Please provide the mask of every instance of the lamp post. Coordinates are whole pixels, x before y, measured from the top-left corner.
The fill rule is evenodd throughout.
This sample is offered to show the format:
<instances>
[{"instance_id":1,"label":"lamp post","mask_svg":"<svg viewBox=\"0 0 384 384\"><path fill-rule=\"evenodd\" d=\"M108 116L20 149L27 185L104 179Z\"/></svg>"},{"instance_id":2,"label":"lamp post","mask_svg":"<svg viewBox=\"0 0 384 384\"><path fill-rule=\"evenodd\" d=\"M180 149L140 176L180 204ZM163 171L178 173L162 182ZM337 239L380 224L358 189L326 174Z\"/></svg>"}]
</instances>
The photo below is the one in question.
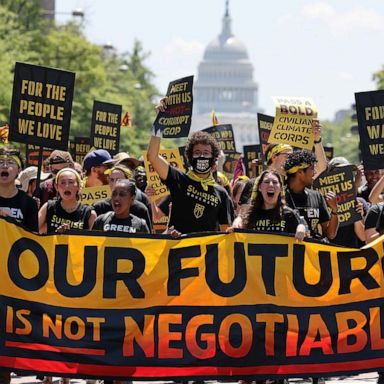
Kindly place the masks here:
<instances>
[{"instance_id":1,"label":"lamp post","mask_svg":"<svg viewBox=\"0 0 384 384\"><path fill-rule=\"evenodd\" d=\"M71 16L75 18L79 18L81 21L82 22L84 20L85 14L83 10L79 8L76 9L70 12L60 12L50 9L43 9L42 12L43 16L49 19L54 20L56 15L67 15Z\"/></svg>"}]
</instances>

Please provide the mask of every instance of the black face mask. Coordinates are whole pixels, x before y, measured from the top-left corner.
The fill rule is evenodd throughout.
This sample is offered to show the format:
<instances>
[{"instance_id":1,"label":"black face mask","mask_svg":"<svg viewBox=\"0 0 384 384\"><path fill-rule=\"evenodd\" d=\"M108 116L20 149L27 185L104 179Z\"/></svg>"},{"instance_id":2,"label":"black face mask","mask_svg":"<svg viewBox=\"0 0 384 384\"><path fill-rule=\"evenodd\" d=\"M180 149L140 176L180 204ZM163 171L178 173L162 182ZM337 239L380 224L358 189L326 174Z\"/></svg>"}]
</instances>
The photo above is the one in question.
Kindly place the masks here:
<instances>
[{"instance_id":1,"label":"black face mask","mask_svg":"<svg viewBox=\"0 0 384 384\"><path fill-rule=\"evenodd\" d=\"M203 157L197 157L192 159L192 169L197 173L205 173L209 172L214 164L214 159L213 157L209 158Z\"/></svg>"}]
</instances>

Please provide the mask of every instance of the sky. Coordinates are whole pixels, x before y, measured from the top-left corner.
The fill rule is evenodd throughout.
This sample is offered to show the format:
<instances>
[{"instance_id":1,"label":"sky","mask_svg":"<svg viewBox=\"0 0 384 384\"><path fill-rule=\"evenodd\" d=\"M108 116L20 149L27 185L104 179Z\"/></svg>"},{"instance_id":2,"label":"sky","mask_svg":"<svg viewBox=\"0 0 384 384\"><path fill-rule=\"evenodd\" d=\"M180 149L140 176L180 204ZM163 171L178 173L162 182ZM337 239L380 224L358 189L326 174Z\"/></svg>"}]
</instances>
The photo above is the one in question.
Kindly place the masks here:
<instances>
[{"instance_id":1,"label":"sky","mask_svg":"<svg viewBox=\"0 0 384 384\"><path fill-rule=\"evenodd\" d=\"M318 108L320 119L333 119L335 112L341 109L348 109L354 101L354 92L374 90L373 73L381 69L384 63L384 2L375 0L268 0L230 0L229 5L233 33L246 46L250 60L254 67L254 79L259 87L259 106L265 113L274 115L273 96L303 96L312 97ZM226 0L56 0L56 20L63 23L69 20L71 11L80 8L85 12L84 22L85 34L91 42L102 45L111 44L120 52L131 51L135 39L139 40L150 55L146 62L155 75L155 83L164 95L169 81L193 74L197 77L197 69L207 45L220 33Z\"/></svg>"}]
</instances>

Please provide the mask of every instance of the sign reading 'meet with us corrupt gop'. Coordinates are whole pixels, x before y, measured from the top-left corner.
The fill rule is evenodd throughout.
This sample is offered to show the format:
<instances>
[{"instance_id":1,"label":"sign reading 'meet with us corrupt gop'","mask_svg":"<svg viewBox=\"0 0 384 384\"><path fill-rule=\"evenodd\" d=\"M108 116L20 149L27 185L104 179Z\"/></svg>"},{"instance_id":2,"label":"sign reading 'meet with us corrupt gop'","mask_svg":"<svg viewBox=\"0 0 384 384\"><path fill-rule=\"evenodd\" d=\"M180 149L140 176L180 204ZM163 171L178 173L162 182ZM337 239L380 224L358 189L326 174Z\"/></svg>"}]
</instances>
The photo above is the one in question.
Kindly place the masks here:
<instances>
[{"instance_id":1,"label":"sign reading 'meet with us corrupt gop'","mask_svg":"<svg viewBox=\"0 0 384 384\"><path fill-rule=\"evenodd\" d=\"M155 133L161 130L162 137L167 138L188 137L191 125L193 102L193 96L192 92L193 84L193 76L189 76L170 82L168 88L165 101L166 109L158 113L153 125L153 129Z\"/></svg>"}]
</instances>

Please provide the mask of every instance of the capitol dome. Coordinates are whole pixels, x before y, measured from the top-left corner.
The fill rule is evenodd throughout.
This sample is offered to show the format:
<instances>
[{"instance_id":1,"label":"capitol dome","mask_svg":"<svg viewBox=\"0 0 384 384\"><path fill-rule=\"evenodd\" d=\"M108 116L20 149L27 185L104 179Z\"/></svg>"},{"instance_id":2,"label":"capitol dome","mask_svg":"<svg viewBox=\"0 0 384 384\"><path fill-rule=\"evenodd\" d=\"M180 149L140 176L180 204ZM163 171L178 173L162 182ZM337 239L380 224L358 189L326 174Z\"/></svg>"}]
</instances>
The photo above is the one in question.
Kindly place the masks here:
<instances>
[{"instance_id":1,"label":"capitol dome","mask_svg":"<svg viewBox=\"0 0 384 384\"><path fill-rule=\"evenodd\" d=\"M198 68L198 74L194 91L194 109L199 114L207 113L214 109L219 113L256 113L258 109L257 104L257 85L253 80L253 66L249 59L246 47L232 32L231 27L231 20L227 1L226 10L222 22L222 29L219 35L207 45L201 62Z\"/></svg>"},{"instance_id":2,"label":"capitol dome","mask_svg":"<svg viewBox=\"0 0 384 384\"><path fill-rule=\"evenodd\" d=\"M194 98L192 130L198 130L212 125L211 112L214 109L221 124L232 124L236 141L236 148L241 152L244 145L255 144L259 142L257 124L257 112L260 112L258 105L258 87L253 78L253 66L250 60L245 46L232 32L228 0L227 0L225 13L222 19L222 26L220 34L207 45L202 60L199 64L197 77L194 86Z\"/></svg>"},{"instance_id":3,"label":"capitol dome","mask_svg":"<svg viewBox=\"0 0 384 384\"><path fill-rule=\"evenodd\" d=\"M230 32L230 27L229 25L226 30L224 27L222 32L219 36L209 43L205 51L203 58L204 61L226 61L249 60L247 51L245 45L237 38ZM228 24L230 25L230 20L229 16L224 16L224 25Z\"/></svg>"}]
</instances>

